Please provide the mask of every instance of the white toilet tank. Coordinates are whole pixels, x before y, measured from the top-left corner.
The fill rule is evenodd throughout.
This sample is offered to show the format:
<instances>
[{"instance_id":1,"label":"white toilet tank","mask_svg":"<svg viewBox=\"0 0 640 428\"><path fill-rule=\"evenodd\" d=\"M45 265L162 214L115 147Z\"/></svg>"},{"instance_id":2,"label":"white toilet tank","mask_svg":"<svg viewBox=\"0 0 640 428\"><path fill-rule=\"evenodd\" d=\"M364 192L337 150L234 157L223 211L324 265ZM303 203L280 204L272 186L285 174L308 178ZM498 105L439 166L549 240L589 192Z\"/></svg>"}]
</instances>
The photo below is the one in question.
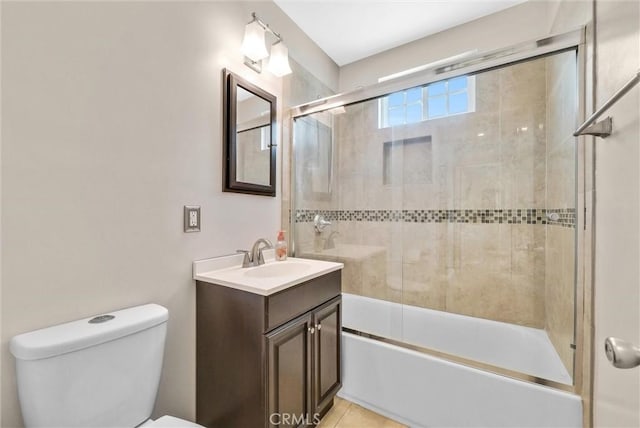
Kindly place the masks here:
<instances>
[{"instance_id":1,"label":"white toilet tank","mask_svg":"<svg viewBox=\"0 0 640 428\"><path fill-rule=\"evenodd\" d=\"M154 406L161 373L168 315L167 308L154 304L148 304L30 332L14 337L10 344L11 353L15 355L19 398L26 427L134 427L142 423L150 417Z\"/></svg>"}]
</instances>

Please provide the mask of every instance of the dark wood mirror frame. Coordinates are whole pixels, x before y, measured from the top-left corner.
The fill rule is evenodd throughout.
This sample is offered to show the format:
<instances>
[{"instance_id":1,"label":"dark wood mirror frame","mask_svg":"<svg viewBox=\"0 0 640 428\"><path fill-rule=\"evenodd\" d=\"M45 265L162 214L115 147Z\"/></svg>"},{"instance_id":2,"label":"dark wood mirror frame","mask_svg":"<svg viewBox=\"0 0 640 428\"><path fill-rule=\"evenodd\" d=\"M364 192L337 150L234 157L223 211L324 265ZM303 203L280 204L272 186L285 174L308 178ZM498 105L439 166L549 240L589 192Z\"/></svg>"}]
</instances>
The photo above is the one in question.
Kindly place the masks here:
<instances>
[{"instance_id":1,"label":"dark wood mirror frame","mask_svg":"<svg viewBox=\"0 0 640 428\"><path fill-rule=\"evenodd\" d=\"M276 97L228 70L223 68L223 130L224 134L223 153L223 191L268 196L276 196L276 118ZM236 104L238 88L239 87L261 98L270 104L270 126L269 163L269 185L263 185L238 181L237 160L237 127L236 123L237 117Z\"/></svg>"}]
</instances>

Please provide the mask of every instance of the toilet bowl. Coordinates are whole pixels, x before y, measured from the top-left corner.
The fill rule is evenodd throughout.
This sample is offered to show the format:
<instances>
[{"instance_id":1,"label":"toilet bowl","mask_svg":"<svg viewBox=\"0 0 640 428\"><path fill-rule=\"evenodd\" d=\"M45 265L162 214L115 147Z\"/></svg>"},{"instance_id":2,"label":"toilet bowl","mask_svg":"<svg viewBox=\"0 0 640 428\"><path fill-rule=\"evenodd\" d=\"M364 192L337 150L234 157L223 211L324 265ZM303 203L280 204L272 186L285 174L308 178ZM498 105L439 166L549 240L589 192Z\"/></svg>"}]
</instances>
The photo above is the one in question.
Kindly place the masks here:
<instances>
[{"instance_id":1,"label":"toilet bowl","mask_svg":"<svg viewBox=\"0 0 640 428\"><path fill-rule=\"evenodd\" d=\"M19 399L23 417L26 427L76 427L81 428L102 427L202 428L200 425L170 416L163 416L154 421L150 419L155 402L161 374L168 317L168 309L156 304L148 304L54 326L14 336L10 343L10 349L16 360L16 371Z\"/></svg>"}]
</instances>

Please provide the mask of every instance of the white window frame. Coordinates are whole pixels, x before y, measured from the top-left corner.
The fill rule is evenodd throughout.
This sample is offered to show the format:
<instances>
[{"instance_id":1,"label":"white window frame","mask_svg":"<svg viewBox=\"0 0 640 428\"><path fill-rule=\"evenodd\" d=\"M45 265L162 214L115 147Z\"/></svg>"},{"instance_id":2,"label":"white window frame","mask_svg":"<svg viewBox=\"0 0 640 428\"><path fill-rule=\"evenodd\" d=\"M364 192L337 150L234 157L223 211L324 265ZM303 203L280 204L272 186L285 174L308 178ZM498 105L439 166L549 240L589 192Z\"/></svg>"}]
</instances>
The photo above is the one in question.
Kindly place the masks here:
<instances>
[{"instance_id":1,"label":"white window frame","mask_svg":"<svg viewBox=\"0 0 640 428\"><path fill-rule=\"evenodd\" d=\"M449 113L449 97L452 93L448 92L448 84L447 91L442 95L446 96L447 109L447 113L441 116L433 117L428 116L428 85L422 86L422 98L421 102L422 110L422 118L420 122L427 120L435 120L463 114L475 112L476 104L476 81L475 76L467 76L467 111L458 113ZM391 127L388 122L389 111L387 95L378 99L378 129ZM404 123L396 126L404 126L419 122L412 122L408 123ZM447 83L454 78L445 80ZM406 115L406 101L404 105ZM454 94L462 91L452 92ZM409 89L400 92L405 92Z\"/></svg>"}]
</instances>

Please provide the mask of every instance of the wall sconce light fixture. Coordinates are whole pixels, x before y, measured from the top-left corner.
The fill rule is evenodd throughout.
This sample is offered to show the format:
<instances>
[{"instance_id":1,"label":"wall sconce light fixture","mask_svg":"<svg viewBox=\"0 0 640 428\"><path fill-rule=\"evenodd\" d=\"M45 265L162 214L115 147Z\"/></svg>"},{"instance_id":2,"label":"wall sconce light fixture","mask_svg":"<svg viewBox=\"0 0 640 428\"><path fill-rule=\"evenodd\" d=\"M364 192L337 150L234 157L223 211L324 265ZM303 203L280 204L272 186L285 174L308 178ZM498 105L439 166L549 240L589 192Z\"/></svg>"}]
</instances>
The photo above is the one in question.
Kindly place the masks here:
<instances>
[{"instance_id":1,"label":"wall sconce light fixture","mask_svg":"<svg viewBox=\"0 0 640 428\"><path fill-rule=\"evenodd\" d=\"M254 12L252 15L252 20L245 26L245 33L241 50L245 57L244 63L258 73L262 72L262 60L269 57L268 70L276 76L281 77L292 72L289 64L288 55L288 50L282 39L281 35L272 30L269 26L258 18ZM267 31L278 39L272 44L270 57L266 47L265 34Z\"/></svg>"}]
</instances>

